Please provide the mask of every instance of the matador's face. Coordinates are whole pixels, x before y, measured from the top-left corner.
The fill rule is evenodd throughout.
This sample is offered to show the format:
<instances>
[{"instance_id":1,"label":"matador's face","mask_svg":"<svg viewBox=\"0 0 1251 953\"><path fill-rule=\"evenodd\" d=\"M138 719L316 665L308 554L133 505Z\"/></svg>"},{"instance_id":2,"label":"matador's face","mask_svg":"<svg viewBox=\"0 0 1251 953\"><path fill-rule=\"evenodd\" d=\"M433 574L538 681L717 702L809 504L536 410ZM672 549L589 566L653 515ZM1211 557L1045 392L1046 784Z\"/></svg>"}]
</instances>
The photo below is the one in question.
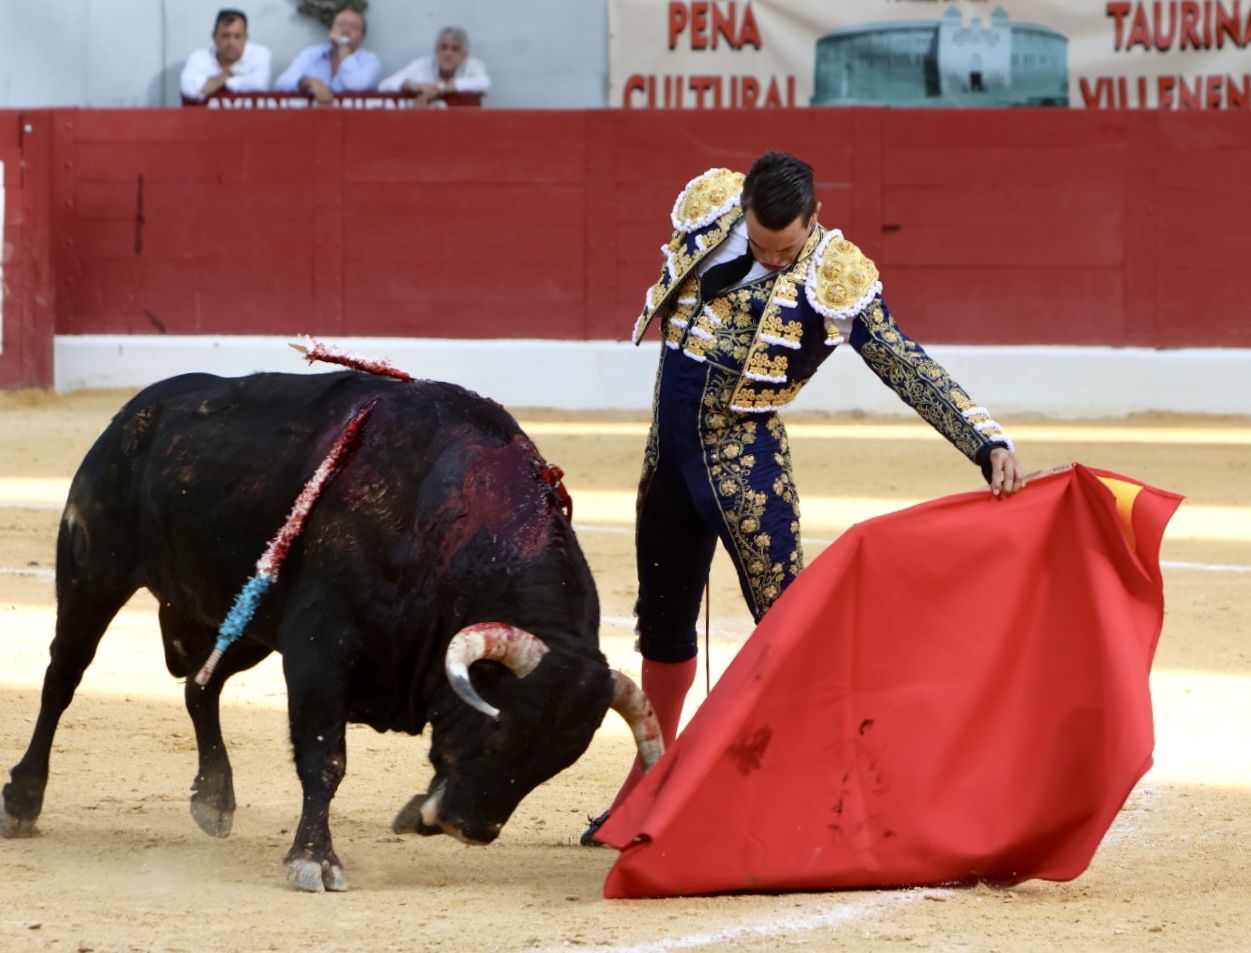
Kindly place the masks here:
<instances>
[{"instance_id":1,"label":"matador's face","mask_svg":"<svg viewBox=\"0 0 1251 953\"><path fill-rule=\"evenodd\" d=\"M820 210L819 202L816 211L809 217L799 216L782 229L774 230L762 226L751 207L745 213L749 245L755 260L775 271L789 266L796 260L817 220Z\"/></svg>"}]
</instances>

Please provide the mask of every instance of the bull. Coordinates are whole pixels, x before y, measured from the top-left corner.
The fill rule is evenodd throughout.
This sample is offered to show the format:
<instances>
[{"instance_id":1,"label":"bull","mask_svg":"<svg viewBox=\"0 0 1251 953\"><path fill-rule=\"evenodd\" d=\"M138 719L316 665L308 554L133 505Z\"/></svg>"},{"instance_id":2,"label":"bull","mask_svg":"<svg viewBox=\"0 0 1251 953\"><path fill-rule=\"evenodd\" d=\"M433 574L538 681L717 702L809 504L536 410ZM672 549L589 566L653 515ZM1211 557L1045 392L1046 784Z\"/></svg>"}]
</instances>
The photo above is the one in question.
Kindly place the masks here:
<instances>
[{"instance_id":1,"label":"bull","mask_svg":"<svg viewBox=\"0 0 1251 953\"><path fill-rule=\"evenodd\" d=\"M41 811L55 729L114 614L142 587L156 597L167 670L185 681L185 702L197 739L198 767L191 789L191 814L206 834L227 836L236 806L231 768L218 718L225 680L278 650L282 655L293 756L303 795L302 813L284 864L291 884L308 891L347 889L328 823L329 805L345 773L347 722L418 735L430 724L433 781L397 813L392 829L426 835L445 833L470 843L491 843L524 796L582 755L610 706L627 717L644 761L653 764L663 747L647 701L627 677L610 669L598 646L599 607L594 583L550 470L508 411L451 383L389 380L353 370L314 375L258 374L232 379L194 373L152 384L127 403L89 450L72 482L56 538L56 629L31 742L2 790L0 834L31 835ZM228 649L205 687L190 677L205 662L236 592L303 485L360 407L373 407L340 469L326 485L241 640Z\"/></svg>"}]
</instances>

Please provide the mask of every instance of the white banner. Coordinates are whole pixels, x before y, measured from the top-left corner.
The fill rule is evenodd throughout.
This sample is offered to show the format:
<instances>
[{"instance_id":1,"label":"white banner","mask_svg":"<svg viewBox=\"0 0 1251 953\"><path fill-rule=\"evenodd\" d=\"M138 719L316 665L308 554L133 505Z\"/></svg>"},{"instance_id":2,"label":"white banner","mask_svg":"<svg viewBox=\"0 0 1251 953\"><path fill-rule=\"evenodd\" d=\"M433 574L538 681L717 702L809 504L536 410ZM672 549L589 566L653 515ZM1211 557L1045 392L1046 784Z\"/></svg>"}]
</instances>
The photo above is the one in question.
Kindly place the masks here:
<instances>
[{"instance_id":1,"label":"white banner","mask_svg":"<svg viewBox=\"0 0 1251 953\"><path fill-rule=\"evenodd\" d=\"M610 0L610 105L628 108L741 108L818 105L887 105L909 107L1069 106L1078 108L1251 109L1251 0L879 0Z\"/></svg>"}]
</instances>

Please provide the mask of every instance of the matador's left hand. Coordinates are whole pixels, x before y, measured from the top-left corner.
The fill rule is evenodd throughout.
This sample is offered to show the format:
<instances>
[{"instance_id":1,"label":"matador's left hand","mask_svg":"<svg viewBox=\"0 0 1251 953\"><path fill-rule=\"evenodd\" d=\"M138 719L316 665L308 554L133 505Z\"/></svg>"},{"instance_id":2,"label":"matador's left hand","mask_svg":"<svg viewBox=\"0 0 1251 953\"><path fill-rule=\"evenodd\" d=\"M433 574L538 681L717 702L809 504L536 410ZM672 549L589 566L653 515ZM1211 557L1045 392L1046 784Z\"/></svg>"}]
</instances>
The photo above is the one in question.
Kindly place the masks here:
<instances>
[{"instance_id":1,"label":"matador's left hand","mask_svg":"<svg viewBox=\"0 0 1251 953\"><path fill-rule=\"evenodd\" d=\"M991 451L990 458L991 480L990 486L993 495L1000 498L1011 495L1024 487L1026 483L1024 471L1017 460L1014 452L1004 447L999 447Z\"/></svg>"}]
</instances>

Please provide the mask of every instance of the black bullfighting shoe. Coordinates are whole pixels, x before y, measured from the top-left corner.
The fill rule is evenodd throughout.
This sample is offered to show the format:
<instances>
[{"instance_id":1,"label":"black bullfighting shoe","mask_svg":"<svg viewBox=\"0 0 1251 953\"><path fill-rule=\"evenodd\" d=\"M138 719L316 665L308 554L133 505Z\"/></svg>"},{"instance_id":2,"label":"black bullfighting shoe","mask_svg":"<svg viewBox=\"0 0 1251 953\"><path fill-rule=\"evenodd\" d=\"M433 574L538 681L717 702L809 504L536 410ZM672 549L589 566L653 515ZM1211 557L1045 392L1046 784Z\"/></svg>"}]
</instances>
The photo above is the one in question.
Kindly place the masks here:
<instances>
[{"instance_id":1,"label":"black bullfighting shoe","mask_svg":"<svg viewBox=\"0 0 1251 953\"><path fill-rule=\"evenodd\" d=\"M589 824L582 834L580 840L581 846L599 847L604 845L594 839L596 834L600 828L608 819L610 811L606 811L594 818L588 816Z\"/></svg>"}]
</instances>

